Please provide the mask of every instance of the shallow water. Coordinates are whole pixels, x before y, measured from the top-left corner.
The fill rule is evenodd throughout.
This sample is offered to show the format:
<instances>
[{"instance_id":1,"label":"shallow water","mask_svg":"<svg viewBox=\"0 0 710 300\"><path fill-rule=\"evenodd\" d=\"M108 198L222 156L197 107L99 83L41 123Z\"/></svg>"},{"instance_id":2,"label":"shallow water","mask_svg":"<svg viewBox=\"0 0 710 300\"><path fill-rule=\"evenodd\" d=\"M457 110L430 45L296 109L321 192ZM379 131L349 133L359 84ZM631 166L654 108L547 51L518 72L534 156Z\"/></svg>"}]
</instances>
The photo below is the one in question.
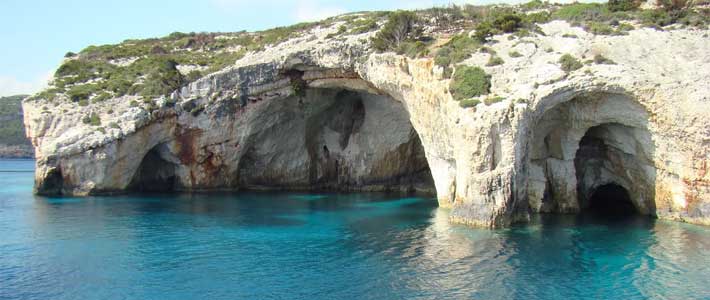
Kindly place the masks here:
<instances>
[{"instance_id":1,"label":"shallow water","mask_svg":"<svg viewBox=\"0 0 710 300\"><path fill-rule=\"evenodd\" d=\"M33 161L0 161L0 299L710 299L710 228L641 218L618 222L570 217L550 217L536 221L529 225L500 230L473 229L449 224L446 210L436 208L435 199L377 194L324 194L260 193L160 196L156 195L77 198L44 198L31 195L33 173L8 171L31 171Z\"/></svg>"}]
</instances>

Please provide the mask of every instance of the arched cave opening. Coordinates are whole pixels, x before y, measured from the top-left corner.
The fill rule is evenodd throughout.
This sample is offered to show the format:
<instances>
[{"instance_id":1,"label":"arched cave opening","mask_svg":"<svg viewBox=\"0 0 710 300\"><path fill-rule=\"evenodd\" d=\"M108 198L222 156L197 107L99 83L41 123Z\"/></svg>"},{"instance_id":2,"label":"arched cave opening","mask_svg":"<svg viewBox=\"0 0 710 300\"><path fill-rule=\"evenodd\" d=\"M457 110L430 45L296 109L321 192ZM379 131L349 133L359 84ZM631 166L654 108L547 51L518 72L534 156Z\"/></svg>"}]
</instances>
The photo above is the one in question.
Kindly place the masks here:
<instances>
[{"instance_id":1,"label":"arched cave opening","mask_svg":"<svg viewBox=\"0 0 710 300\"><path fill-rule=\"evenodd\" d=\"M58 167L49 171L44 181L40 182L40 184L36 185L36 192L41 195L62 195L63 193L64 179L60 167Z\"/></svg>"},{"instance_id":2,"label":"arched cave opening","mask_svg":"<svg viewBox=\"0 0 710 300\"><path fill-rule=\"evenodd\" d=\"M170 192L175 190L177 182L176 173L176 165L165 159L161 153L161 149L166 147L163 145L158 145L152 149L145 155L132 179L127 189L134 192Z\"/></svg>"},{"instance_id":3,"label":"arched cave opening","mask_svg":"<svg viewBox=\"0 0 710 300\"><path fill-rule=\"evenodd\" d=\"M264 104L262 114L268 114L269 118L256 125L258 129L244 143L244 152L240 157L237 175L239 187L245 189L270 189L336 191L390 191L435 193L432 176L421 141L410 120L409 115L403 104L390 97L359 90L336 88L308 88L300 95L274 100Z\"/></svg>"},{"instance_id":4,"label":"arched cave opening","mask_svg":"<svg viewBox=\"0 0 710 300\"><path fill-rule=\"evenodd\" d=\"M609 217L628 217L639 213L631 200L627 190L619 185L612 183L597 187L591 195L589 199L589 204L587 211L595 215Z\"/></svg>"},{"instance_id":5,"label":"arched cave opening","mask_svg":"<svg viewBox=\"0 0 710 300\"><path fill-rule=\"evenodd\" d=\"M654 144L649 131L647 111L631 97L621 94L599 93L589 93L580 95L547 109L540 117L531 133L527 191L531 211L543 213L568 213L591 212L602 214L627 216L631 214L655 215L656 171L653 160Z\"/></svg>"}]
</instances>

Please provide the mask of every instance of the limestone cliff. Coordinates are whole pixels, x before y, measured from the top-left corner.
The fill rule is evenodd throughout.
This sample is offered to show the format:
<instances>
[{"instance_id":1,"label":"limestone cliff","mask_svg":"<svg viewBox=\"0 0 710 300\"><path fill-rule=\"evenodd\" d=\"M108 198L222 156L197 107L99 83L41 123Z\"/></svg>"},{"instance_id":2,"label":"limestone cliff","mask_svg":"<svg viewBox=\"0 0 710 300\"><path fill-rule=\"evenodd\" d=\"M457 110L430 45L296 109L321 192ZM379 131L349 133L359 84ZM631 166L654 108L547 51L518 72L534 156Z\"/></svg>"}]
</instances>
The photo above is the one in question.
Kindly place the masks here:
<instances>
[{"instance_id":1,"label":"limestone cliff","mask_svg":"<svg viewBox=\"0 0 710 300\"><path fill-rule=\"evenodd\" d=\"M464 109L452 98L445 69L435 64L432 57L411 58L393 53L376 53L370 44L374 31L335 37L346 21L336 21L331 24L309 28L304 34L258 51L250 51L229 66L208 74L145 106L139 95L124 95L93 103L59 102L37 97L24 103L26 129L37 152L36 187L37 193L83 195L161 189L189 191L256 189L381 190L435 191L440 206L451 208L452 221L481 226L505 226L539 212L577 212L584 209L592 192L604 184L615 183L625 188L638 212L663 218L710 225L710 118L710 59L708 29L687 28L662 31L639 27L623 35L596 35L560 20L539 24L539 33L519 37L509 33L494 35L485 52L473 52L459 65L478 66L491 76L490 95L478 97L483 103ZM601 55L613 63L587 63L574 70L563 71L558 60L566 53L585 61ZM496 52L505 59L500 65L487 63ZM81 121L88 115L107 127ZM441 34L434 37L444 41L449 35Z\"/></svg>"}]
</instances>

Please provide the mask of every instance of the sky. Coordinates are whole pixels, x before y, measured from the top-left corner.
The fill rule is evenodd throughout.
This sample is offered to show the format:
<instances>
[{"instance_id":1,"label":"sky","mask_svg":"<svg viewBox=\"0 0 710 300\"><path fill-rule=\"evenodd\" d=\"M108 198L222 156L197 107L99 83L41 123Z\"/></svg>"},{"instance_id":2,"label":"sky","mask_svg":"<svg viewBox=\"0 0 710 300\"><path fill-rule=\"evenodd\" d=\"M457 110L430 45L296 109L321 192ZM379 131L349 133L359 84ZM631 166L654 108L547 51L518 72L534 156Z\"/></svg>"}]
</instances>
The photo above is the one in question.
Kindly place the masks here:
<instances>
[{"instance_id":1,"label":"sky","mask_svg":"<svg viewBox=\"0 0 710 300\"><path fill-rule=\"evenodd\" d=\"M2 40L0 47L0 96L34 93L42 89L60 63L65 53L69 51L77 52L90 45L115 44L126 39L160 37L176 31L187 32L228 32L244 30L254 31L306 21L313 21L347 12L425 8L453 3L462 4L518 3L524 0L355 0L128 0L0 0L0 36Z\"/></svg>"}]
</instances>

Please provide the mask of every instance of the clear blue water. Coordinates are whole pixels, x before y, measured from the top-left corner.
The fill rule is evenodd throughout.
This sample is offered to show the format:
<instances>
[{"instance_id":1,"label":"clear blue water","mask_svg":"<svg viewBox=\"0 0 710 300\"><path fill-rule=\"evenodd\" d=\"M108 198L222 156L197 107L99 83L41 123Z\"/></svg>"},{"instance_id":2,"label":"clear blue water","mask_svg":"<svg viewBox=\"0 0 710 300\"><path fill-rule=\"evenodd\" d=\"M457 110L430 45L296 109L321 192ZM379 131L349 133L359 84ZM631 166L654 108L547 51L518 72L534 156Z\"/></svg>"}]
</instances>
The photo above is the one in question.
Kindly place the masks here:
<instances>
[{"instance_id":1,"label":"clear blue water","mask_svg":"<svg viewBox=\"0 0 710 300\"><path fill-rule=\"evenodd\" d=\"M436 207L434 198L406 198L376 194L331 194L255 193L208 195L92 197L88 198L46 198L32 196L32 172L4 172L8 170L31 170L33 161L0 161L0 299L710 299L710 228L681 223L636 219L621 224L570 217L545 218L529 225L500 230L475 229L449 225L447 211Z\"/></svg>"}]
</instances>

